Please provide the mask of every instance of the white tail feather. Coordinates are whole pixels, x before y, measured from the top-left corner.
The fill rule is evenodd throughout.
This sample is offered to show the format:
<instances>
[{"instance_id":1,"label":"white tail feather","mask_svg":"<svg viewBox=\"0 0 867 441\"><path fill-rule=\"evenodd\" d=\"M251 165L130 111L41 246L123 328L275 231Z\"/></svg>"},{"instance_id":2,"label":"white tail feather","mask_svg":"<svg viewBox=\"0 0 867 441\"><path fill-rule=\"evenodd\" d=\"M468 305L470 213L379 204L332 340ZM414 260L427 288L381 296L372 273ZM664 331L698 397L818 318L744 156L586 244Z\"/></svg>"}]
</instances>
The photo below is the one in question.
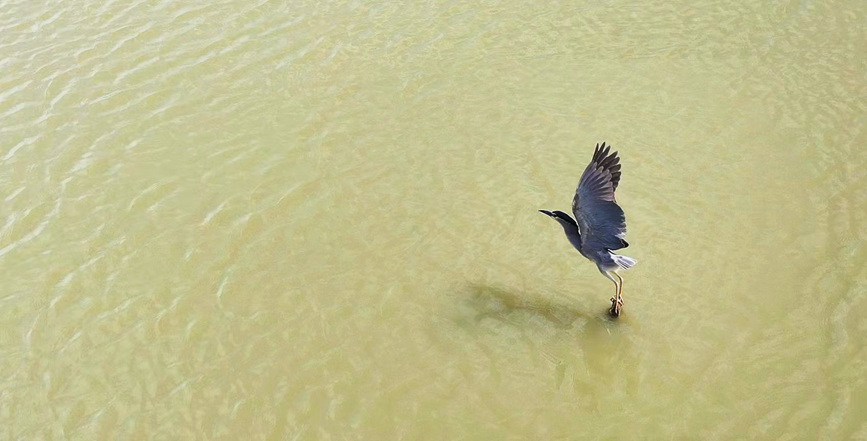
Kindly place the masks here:
<instances>
[{"instance_id":1,"label":"white tail feather","mask_svg":"<svg viewBox=\"0 0 867 441\"><path fill-rule=\"evenodd\" d=\"M637 263L637 260L633 258L621 255L611 253L611 256L615 263L622 268L627 269L631 268L633 266Z\"/></svg>"}]
</instances>

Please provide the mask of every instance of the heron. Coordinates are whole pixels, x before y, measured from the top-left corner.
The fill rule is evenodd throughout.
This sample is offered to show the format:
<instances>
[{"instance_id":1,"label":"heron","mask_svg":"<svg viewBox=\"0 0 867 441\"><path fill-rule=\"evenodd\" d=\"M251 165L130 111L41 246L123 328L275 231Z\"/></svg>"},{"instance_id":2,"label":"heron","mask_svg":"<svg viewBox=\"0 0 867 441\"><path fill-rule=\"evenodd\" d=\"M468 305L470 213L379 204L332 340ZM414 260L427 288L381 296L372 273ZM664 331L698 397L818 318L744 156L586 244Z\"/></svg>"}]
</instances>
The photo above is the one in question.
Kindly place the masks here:
<instances>
[{"instance_id":1,"label":"heron","mask_svg":"<svg viewBox=\"0 0 867 441\"><path fill-rule=\"evenodd\" d=\"M621 166L617 151L609 153L611 146L603 142L600 146L597 142L592 159L580 178L572 203L572 211L576 219L561 211L538 210L560 223L563 228L569 242L586 258L594 262L601 273L615 284L615 295L611 299L612 305L610 310L611 316L619 317L623 304L622 294L623 280L618 271L631 268L637 263L636 259L613 252L629 246L625 239L626 231L625 213L615 200L615 193L621 177Z\"/></svg>"}]
</instances>

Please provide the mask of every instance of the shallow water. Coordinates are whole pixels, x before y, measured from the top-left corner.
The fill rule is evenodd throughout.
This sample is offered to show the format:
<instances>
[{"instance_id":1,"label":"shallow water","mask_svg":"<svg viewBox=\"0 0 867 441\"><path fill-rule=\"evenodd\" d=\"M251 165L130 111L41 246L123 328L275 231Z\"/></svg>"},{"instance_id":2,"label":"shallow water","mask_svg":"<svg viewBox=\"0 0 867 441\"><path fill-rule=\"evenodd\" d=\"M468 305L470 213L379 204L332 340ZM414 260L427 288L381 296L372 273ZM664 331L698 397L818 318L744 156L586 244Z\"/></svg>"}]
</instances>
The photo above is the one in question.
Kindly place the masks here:
<instances>
[{"instance_id":1,"label":"shallow water","mask_svg":"<svg viewBox=\"0 0 867 441\"><path fill-rule=\"evenodd\" d=\"M794 2L732 7L709 2L605 3L423 2L393 5L349 1L325 2L77 1L0 1L0 428L1 439L866 439L867 225L867 2ZM624 316L614 321L605 315L614 286L567 244L560 228L536 209L569 209L572 192L596 142L605 140L619 149L625 169L617 197L626 212L631 247L622 251L640 262L625 275Z\"/></svg>"}]
</instances>

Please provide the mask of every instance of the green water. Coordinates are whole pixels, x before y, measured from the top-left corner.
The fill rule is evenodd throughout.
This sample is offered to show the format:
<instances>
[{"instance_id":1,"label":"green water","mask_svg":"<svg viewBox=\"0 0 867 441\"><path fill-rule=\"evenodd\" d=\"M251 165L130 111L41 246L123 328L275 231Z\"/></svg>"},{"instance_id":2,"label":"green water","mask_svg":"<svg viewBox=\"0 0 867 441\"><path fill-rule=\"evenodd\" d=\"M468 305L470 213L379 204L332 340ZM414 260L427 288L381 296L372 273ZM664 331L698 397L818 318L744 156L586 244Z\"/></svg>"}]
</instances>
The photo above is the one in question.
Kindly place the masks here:
<instances>
[{"instance_id":1,"label":"green water","mask_svg":"<svg viewBox=\"0 0 867 441\"><path fill-rule=\"evenodd\" d=\"M705 2L424 2L134 1L0 1L0 439L454 440L463 439L867 439L867 356L863 337L867 331L867 3L798 1L736 6ZM614 321L605 315L614 286L568 244L559 227L536 209L569 209L574 186L599 141L619 149L624 171L616 198L626 212L631 247L622 251L640 262L624 274L624 316Z\"/></svg>"}]
</instances>

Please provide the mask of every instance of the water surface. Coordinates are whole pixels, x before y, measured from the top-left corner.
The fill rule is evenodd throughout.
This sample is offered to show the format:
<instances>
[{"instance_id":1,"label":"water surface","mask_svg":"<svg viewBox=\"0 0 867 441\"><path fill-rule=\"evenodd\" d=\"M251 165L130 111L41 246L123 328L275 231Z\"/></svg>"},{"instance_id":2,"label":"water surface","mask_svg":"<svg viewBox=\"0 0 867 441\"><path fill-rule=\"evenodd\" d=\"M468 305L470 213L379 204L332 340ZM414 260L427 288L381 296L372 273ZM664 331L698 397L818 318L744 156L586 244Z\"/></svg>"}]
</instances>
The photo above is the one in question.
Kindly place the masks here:
<instances>
[{"instance_id":1,"label":"water surface","mask_svg":"<svg viewBox=\"0 0 867 441\"><path fill-rule=\"evenodd\" d=\"M311 2L0 1L0 401L0 439L867 439L867 358L863 337L867 329L867 39L864 2L778 2L722 7L713 2L604 3L424 2L391 5L357 1ZM640 262L626 276L624 317L611 321L605 313L614 286L569 246L559 227L536 209L568 209L575 184L598 141L617 147L625 164L617 198L626 211L631 246L623 252Z\"/></svg>"}]
</instances>

